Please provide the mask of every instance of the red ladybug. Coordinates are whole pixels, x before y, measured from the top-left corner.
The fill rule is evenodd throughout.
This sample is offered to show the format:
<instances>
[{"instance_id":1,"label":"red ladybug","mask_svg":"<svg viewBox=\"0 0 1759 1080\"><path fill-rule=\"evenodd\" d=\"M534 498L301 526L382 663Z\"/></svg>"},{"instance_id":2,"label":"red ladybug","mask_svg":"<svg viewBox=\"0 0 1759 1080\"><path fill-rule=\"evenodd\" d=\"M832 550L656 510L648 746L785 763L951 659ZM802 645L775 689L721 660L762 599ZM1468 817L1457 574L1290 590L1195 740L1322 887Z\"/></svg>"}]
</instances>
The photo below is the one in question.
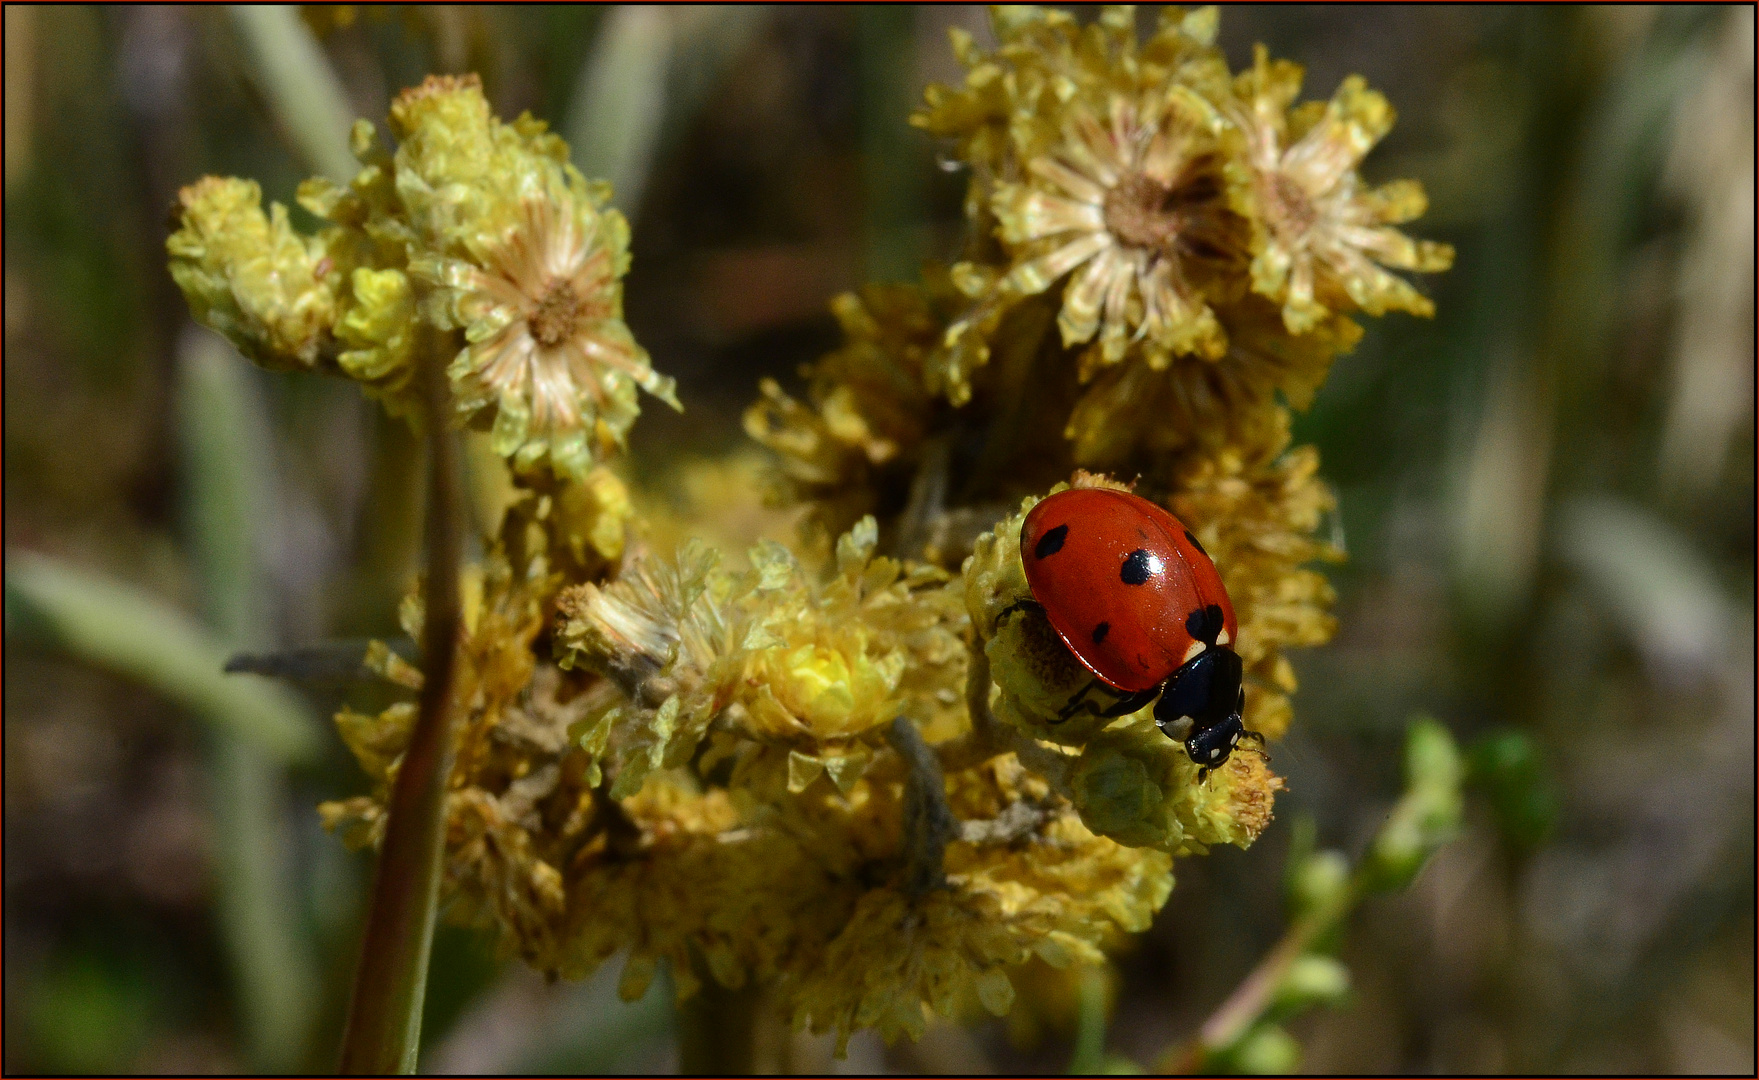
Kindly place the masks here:
<instances>
[{"instance_id":1,"label":"red ladybug","mask_svg":"<svg viewBox=\"0 0 1759 1080\"><path fill-rule=\"evenodd\" d=\"M1231 647L1237 637L1237 618L1217 570L1193 534L1161 506L1118 489L1068 489L1045 498L1026 516L1021 533L1021 553L1033 600L1074 655L1096 676L1059 714L1065 720L1083 707L1101 716L1127 716L1158 696L1155 722L1172 738L1181 738L1202 779L1226 760L1242 737L1263 738L1242 728L1243 664ZM1105 707L1086 697L1093 690L1116 698Z\"/></svg>"}]
</instances>

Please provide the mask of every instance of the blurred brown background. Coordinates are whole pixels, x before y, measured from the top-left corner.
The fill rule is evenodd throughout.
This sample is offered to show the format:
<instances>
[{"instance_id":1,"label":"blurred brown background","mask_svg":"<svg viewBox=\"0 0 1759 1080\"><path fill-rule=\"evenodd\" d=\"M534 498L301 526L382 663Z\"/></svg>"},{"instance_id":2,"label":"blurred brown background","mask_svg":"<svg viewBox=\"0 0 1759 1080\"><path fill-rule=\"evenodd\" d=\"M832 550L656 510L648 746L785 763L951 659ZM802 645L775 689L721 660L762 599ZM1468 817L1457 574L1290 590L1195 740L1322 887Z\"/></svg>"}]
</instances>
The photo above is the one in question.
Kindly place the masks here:
<instances>
[{"instance_id":1,"label":"blurred brown background","mask_svg":"<svg viewBox=\"0 0 1759 1080\"><path fill-rule=\"evenodd\" d=\"M48 624L16 586L29 552L131 584L236 647L273 648L395 632L395 605L414 563L414 443L344 385L258 373L194 328L164 269L165 216L178 187L207 172L248 175L285 203L302 176L330 169L345 132L322 126L332 114L382 118L390 95L429 72L477 70L502 116L529 109L568 137L585 172L610 177L635 228L627 316L689 411L652 410L635 429L631 473L656 499L675 498L680 462L743 447L738 418L762 375L784 378L835 340L829 296L956 250L963 180L904 119L926 81L958 78L944 35L955 24L987 37L982 10L962 7L254 9L5 8L5 1069L9 1071L183 1071L326 1067L333 1061L368 866L319 830L313 805L366 784L324 721L343 687L318 684L292 705L313 751L284 762L252 754L154 678ZM1275 755L1292 788L1259 846L1181 863L1173 901L1119 966L1110 1047L1144 1061L1194 1029L1282 932L1281 873L1292 820L1310 816L1322 843L1354 852L1397 794L1399 737L1415 710L1442 717L1475 756L1469 828L1406 893L1358 913L1342 951L1356 986L1346 1005L1295 1022L1309 1071L1753 1071L1754 1065L1754 27L1751 7L1228 7L1221 42L1237 67L1256 41L1307 66L1310 97L1357 71L1394 101L1402 121L1365 166L1369 179L1421 178L1433 207L1413 231L1457 246L1457 268L1430 283L1437 320L1381 319L1296 424L1340 492L1337 641L1297 656L1297 727ZM438 941L422 1056L426 1071L669 1069L675 1060L673 1007L663 986L632 1006L615 1000L614 973L554 988L459 931ZM1069 1015L1048 1005L1036 1022L935 1029L915 1047L856 1039L846 1070L1061 1071L1070 1053ZM247 515L213 503L227 482L256 494ZM277 109L292 85L308 116Z\"/></svg>"}]
</instances>

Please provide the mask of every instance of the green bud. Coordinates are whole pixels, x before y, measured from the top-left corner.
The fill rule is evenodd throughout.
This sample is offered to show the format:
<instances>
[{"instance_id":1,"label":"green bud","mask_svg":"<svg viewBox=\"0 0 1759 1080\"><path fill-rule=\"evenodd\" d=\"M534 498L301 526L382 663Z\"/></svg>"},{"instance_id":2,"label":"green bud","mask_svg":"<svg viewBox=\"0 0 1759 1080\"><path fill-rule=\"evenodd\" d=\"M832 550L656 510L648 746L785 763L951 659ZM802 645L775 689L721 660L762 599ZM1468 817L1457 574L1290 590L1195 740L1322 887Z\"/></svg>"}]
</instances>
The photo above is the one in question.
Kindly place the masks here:
<instances>
[{"instance_id":1,"label":"green bud","mask_svg":"<svg viewBox=\"0 0 1759 1080\"><path fill-rule=\"evenodd\" d=\"M1464 810L1460 786L1463 769L1453 739L1444 726L1431 718L1421 717L1413 721L1408 732L1406 756L1407 789L1371 845L1361 869L1361 884L1366 891L1388 891L1403 888L1413 880L1431 854L1456 833Z\"/></svg>"},{"instance_id":2,"label":"green bud","mask_svg":"<svg viewBox=\"0 0 1759 1080\"><path fill-rule=\"evenodd\" d=\"M1350 884L1350 866L1342 854L1332 849L1313 853L1293 868L1288 878L1288 899L1292 917L1297 919L1314 911L1327 908L1337 903Z\"/></svg>"},{"instance_id":3,"label":"green bud","mask_svg":"<svg viewBox=\"0 0 1759 1080\"><path fill-rule=\"evenodd\" d=\"M1468 775L1471 782L1489 797L1501 835L1517 850L1530 850L1544 841L1555 825L1559 809L1558 793L1546 770L1536 743L1527 733L1512 728L1487 733L1473 747L1468 758Z\"/></svg>"},{"instance_id":4,"label":"green bud","mask_svg":"<svg viewBox=\"0 0 1759 1080\"><path fill-rule=\"evenodd\" d=\"M1408 730L1406 753L1406 778L1408 790L1449 791L1457 795L1462 780L1463 770L1456 744L1445 726L1431 717L1422 716L1414 719Z\"/></svg>"},{"instance_id":5,"label":"green bud","mask_svg":"<svg viewBox=\"0 0 1759 1080\"><path fill-rule=\"evenodd\" d=\"M1230 1071L1247 1074L1285 1074L1295 1072L1300 1063L1300 1046L1284 1028L1266 1023L1254 1029L1227 1055Z\"/></svg>"},{"instance_id":6,"label":"green bud","mask_svg":"<svg viewBox=\"0 0 1759 1080\"><path fill-rule=\"evenodd\" d=\"M1185 836L1173 803L1177 787L1175 778L1177 748L1150 726L1145 729L1129 726L1097 735L1085 747L1071 778L1076 807L1088 829L1132 847L1156 847L1170 852L1178 850Z\"/></svg>"},{"instance_id":7,"label":"green bud","mask_svg":"<svg viewBox=\"0 0 1759 1080\"><path fill-rule=\"evenodd\" d=\"M1297 959L1286 972L1275 993L1273 1008L1291 1012L1310 1006L1335 1004L1347 994L1350 988L1350 975L1346 966L1333 957L1316 954L1305 954Z\"/></svg>"},{"instance_id":8,"label":"green bud","mask_svg":"<svg viewBox=\"0 0 1759 1080\"><path fill-rule=\"evenodd\" d=\"M1132 1059L1115 1054L1106 1056L1101 1063L1097 1073L1104 1075L1142 1075L1147 1072L1142 1066Z\"/></svg>"}]
</instances>

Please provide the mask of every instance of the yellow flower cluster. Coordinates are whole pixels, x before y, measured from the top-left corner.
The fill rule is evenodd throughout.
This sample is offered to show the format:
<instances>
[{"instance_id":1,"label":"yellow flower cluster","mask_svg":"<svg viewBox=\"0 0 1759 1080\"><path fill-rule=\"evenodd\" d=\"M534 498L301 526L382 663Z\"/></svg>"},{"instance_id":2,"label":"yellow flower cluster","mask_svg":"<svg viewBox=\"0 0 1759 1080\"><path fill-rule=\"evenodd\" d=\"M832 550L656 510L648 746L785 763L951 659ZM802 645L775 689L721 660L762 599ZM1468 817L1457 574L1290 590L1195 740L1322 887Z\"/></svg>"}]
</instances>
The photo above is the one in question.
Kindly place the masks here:
<instances>
[{"instance_id":1,"label":"yellow flower cluster","mask_svg":"<svg viewBox=\"0 0 1759 1080\"><path fill-rule=\"evenodd\" d=\"M700 544L687 544L674 561L640 560L613 584L578 584L561 595L557 646L565 666L584 665L606 672L620 684L631 705L598 718L581 737L582 745L614 759L612 797L635 795L650 772L687 764L716 720L723 736L706 753L732 759L737 776L784 779L787 790L798 793L823 773L846 794L884 743L883 727L902 714L928 726L946 727L962 698L964 667L963 617L937 568L874 557L878 529L870 516L837 542L835 569L824 583L815 582L785 546L769 541L750 550L751 569L738 575L722 569L718 555Z\"/></svg>"},{"instance_id":2,"label":"yellow flower cluster","mask_svg":"<svg viewBox=\"0 0 1759 1080\"><path fill-rule=\"evenodd\" d=\"M1296 104L1300 69L1264 56L1236 76L1214 47L1217 11L1167 9L1144 41L1130 9L1106 8L1089 24L1054 9L995 8L995 52L954 33L964 84L932 87L912 122L946 141L969 168L969 240L959 262L835 300L845 343L810 367L803 400L766 381L745 429L776 458L781 501L806 508L803 544L760 540L737 565L698 539L655 552L653 537L759 535L756 525L641 517L607 462L637 416L636 388L676 401L620 318L629 228L537 120L497 121L472 78L435 78L396 99L387 150L364 121L353 132L361 170L347 185L308 181L299 200L327 225L304 237L246 181L207 179L185 190L171 268L197 315L260 364L349 376L395 411L414 412L416 373L444 366L458 411L507 463L511 489L485 526L483 565L466 571L444 895L451 916L488 928L541 971L576 978L623 952L622 993L640 996L663 962L684 996L710 979L730 989L757 983L801 1028L917 1036L931 1018L1007 1013L1021 994L1037 1019L1067 1007L1068 986L1043 972L1094 963L1150 923L1173 889L1172 858L1254 841L1270 822L1280 781L1261 754L1240 751L1206 776L1148 716L1057 715L1091 677L1029 600L1018 544L1023 516L1047 492L1124 477L1179 516L1213 558L1236 608L1247 727L1274 741L1290 726L1295 676L1282 650L1328 640L1331 587L1309 564L1340 555L1316 535L1334 504L1311 447L1290 447L1289 421L1363 332L1351 316L1430 307L1393 269L1442 270L1451 252L1392 229L1423 209L1414 183L1365 187L1355 167L1392 122L1386 101L1351 78L1330 101ZM344 709L337 726L376 789L320 810L349 844L376 844L416 711L405 701L373 715ZM368 659L392 684L418 689L421 672L380 645ZM420 603L408 603L403 622L419 639ZM703 474L750 478L736 462Z\"/></svg>"},{"instance_id":3,"label":"yellow flower cluster","mask_svg":"<svg viewBox=\"0 0 1759 1080\"><path fill-rule=\"evenodd\" d=\"M1024 513L1061 483L1114 484L1086 470L1136 478L1134 489L1174 511L1214 558L1238 614L1247 728L1275 741L1292 723L1295 676L1283 650L1326 642L1334 631L1329 583L1310 564L1342 557L1317 534L1335 504L1312 447L1291 447L1289 410L1307 408L1335 360L1362 338L1358 316L1434 309L1396 270L1443 271L1452 261L1448 246L1410 239L1395 227L1422 214L1424 197L1414 181L1369 187L1356 169L1394 120L1386 100L1352 76L1329 101L1298 103L1302 71L1257 49L1250 68L1234 74L1215 45L1218 10L1163 8L1152 33L1139 40L1132 8L1104 8L1091 22L1052 8L992 8L993 52L956 30L952 47L967 73L961 86L931 86L913 120L968 168L968 239L961 259L910 284L872 285L834 302L846 343L810 368L804 401L769 383L746 417L747 431L776 453L784 500L805 504L815 527L834 531L874 513L885 552L958 569L972 649L963 733L937 745L949 769L969 764L971 743L1004 746L1086 830L1141 853L1198 854L1217 843L1250 844L1268 823L1280 782L1261 755L1238 752L1204 784L1189 757L1142 713L1119 719L1058 713L1092 676L1032 608L1017 545ZM842 1005L858 1027L865 1000L846 987Z\"/></svg>"},{"instance_id":4,"label":"yellow flower cluster","mask_svg":"<svg viewBox=\"0 0 1759 1080\"><path fill-rule=\"evenodd\" d=\"M761 383L762 400L749 409L744 420L748 435L779 454L790 496L813 504L813 524L821 535L838 536L867 513L892 517L908 497L908 486L922 457L924 438L936 407L926 379L927 361L936 349L960 297L943 274L930 274L923 287L873 283L830 304L847 342L818 361L811 370L808 408L787 395L772 379Z\"/></svg>"},{"instance_id":5,"label":"yellow flower cluster","mask_svg":"<svg viewBox=\"0 0 1759 1080\"><path fill-rule=\"evenodd\" d=\"M913 124L956 141L974 176L966 210L987 242L952 274L973 303L946 335L960 372L986 362L990 334L1013 306L1063 284L1057 322L1064 346L1085 345L1080 359L1085 373L1137 356L1158 372L1180 355L1224 363L1236 323L1252 315L1229 310L1251 292L1279 306L1289 334L1305 334L1350 311L1432 313L1430 303L1384 267L1436 271L1451 265L1451 248L1411 240L1390 226L1418 217L1426 207L1420 186L1406 180L1369 190L1354 170L1392 125L1393 112L1383 97L1352 76L1329 103L1294 104L1303 77L1300 66L1257 52L1253 68L1233 78L1214 43L1217 10L1163 8L1155 34L1138 43L1134 9L1115 6L1087 27L1055 8L995 9L996 53L985 54L962 32L953 43L967 74L963 87L932 87ZM948 389L957 402L968 390L957 383Z\"/></svg>"},{"instance_id":6,"label":"yellow flower cluster","mask_svg":"<svg viewBox=\"0 0 1759 1080\"><path fill-rule=\"evenodd\" d=\"M677 407L671 380L657 374L622 320L622 278L628 267L628 227L602 183L590 183L568 163L565 143L528 115L506 125L493 116L476 77L433 77L396 98L389 117L395 152L382 148L369 121L356 122L351 145L363 168L344 186L318 177L299 186L299 204L329 224L312 237L297 235L279 203L265 215L256 183L210 177L182 191L179 226L168 242L172 272L198 319L231 339L246 356L266 366L324 371L353 378L398 413L415 414L413 377L418 355L438 349L450 358L448 373L459 418L492 432L494 447L524 473L546 464L559 476L580 478L624 439L638 412L637 387Z\"/></svg>"}]
</instances>

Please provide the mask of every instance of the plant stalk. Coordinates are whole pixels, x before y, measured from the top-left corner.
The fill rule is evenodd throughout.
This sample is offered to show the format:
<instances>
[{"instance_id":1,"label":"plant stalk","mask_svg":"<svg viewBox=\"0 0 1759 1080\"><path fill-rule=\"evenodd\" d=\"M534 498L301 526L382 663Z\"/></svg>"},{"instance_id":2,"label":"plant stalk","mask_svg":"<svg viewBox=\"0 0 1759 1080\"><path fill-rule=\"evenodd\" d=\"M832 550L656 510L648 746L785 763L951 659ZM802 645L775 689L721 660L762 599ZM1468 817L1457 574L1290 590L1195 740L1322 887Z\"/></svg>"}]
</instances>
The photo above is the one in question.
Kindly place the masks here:
<instances>
[{"instance_id":1,"label":"plant stalk","mask_svg":"<svg viewBox=\"0 0 1759 1080\"><path fill-rule=\"evenodd\" d=\"M449 393L441 365L429 363L425 381L429 458L425 608L423 631L424 677L415 729L392 788L385 838L380 853L338 1070L345 1074L414 1073L444 852L447 790L455 747L453 693L460 614L458 575L461 557L462 495L458 443L449 426Z\"/></svg>"},{"instance_id":2,"label":"plant stalk","mask_svg":"<svg viewBox=\"0 0 1759 1080\"><path fill-rule=\"evenodd\" d=\"M679 1072L684 1075L706 1075L715 1076L748 1075L754 1072L756 1026L759 1019L760 994L757 988L749 983L738 989L724 988L712 978L706 978L698 992L680 1006Z\"/></svg>"},{"instance_id":3,"label":"plant stalk","mask_svg":"<svg viewBox=\"0 0 1759 1080\"><path fill-rule=\"evenodd\" d=\"M1330 902L1303 916L1203 1024L1196 1038L1169 1050L1157 1064L1157 1073L1188 1074L1205 1070L1208 1058L1236 1044L1265 1012L1290 968L1326 930L1337 924L1354 906L1362 891L1355 883L1339 892Z\"/></svg>"}]
</instances>

